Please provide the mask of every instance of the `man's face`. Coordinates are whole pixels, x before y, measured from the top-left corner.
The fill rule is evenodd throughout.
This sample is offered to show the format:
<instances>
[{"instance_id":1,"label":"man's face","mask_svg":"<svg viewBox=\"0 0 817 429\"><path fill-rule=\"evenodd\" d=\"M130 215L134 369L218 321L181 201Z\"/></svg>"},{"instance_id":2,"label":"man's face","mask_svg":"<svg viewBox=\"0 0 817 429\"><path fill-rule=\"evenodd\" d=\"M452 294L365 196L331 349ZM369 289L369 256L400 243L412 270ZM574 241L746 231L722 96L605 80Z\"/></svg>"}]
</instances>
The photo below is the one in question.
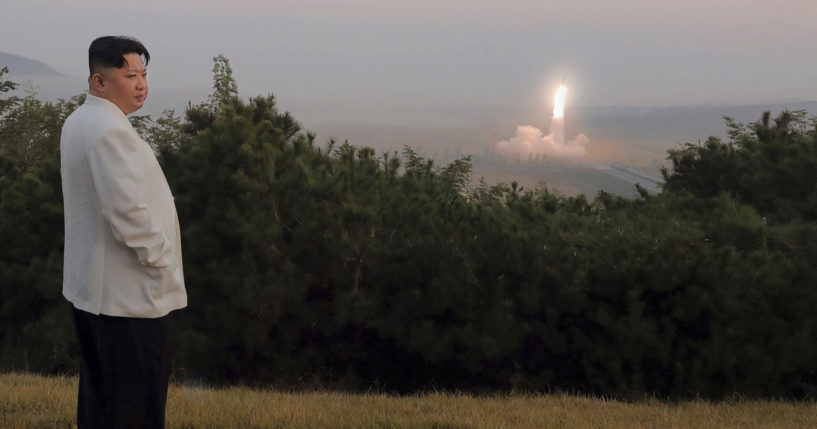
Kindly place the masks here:
<instances>
[{"instance_id":1,"label":"man's face","mask_svg":"<svg viewBox=\"0 0 817 429\"><path fill-rule=\"evenodd\" d=\"M101 73L97 73L100 77L93 76L92 86L94 90L91 94L107 99L119 107L126 115L134 112L142 107L147 97L148 92L147 71L143 64L141 57L135 53L124 54L126 62L121 68L106 68Z\"/></svg>"}]
</instances>

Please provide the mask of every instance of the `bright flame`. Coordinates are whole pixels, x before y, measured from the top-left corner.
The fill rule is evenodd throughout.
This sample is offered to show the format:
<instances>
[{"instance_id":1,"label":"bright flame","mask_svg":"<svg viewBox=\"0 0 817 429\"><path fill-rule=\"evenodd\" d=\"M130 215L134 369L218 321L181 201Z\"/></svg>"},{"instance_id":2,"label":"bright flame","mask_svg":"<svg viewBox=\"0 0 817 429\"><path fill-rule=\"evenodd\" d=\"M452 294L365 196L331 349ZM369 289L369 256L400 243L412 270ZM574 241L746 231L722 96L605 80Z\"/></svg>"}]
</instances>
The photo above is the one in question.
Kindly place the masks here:
<instances>
[{"instance_id":1,"label":"bright flame","mask_svg":"<svg viewBox=\"0 0 817 429\"><path fill-rule=\"evenodd\" d=\"M553 117L556 118L560 118L564 117L564 111L565 103L566 99L567 89L565 85L560 85L556 92L554 104Z\"/></svg>"}]
</instances>

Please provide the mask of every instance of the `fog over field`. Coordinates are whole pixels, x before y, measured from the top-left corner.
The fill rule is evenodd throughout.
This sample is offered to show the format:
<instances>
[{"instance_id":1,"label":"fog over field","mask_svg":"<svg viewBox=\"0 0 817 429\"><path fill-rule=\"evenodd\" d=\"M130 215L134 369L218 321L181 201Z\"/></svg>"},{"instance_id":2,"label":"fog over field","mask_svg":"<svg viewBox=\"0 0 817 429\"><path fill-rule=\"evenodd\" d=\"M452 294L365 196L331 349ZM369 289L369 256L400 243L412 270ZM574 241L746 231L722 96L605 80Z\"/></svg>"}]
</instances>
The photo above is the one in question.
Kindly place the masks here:
<instances>
[{"instance_id":1,"label":"fog over field","mask_svg":"<svg viewBox=\"0 0 817 429\"><path fill-rule=\"evenodd\" d=\"M564 123L567 138L586 135L586 158L624 163L656 173L670 147L724 133L722 114L747 123L758 119L763 110L817 109L817 58L806 53L817 51L817 32L810 17L817 16L817 3L804 0L785 0L777 3L732 0L673 2L622 1L609 4L586 1L548 2L475 0L465 4L453 0L381 3L373 0L356 0L339 4L325 0L293 1L238 0L225 4L216 1L152 0L135 4L95 0L82 0L69 4L52 0L34 0L13 5L0 18L0 51L40 61L59 72L60 76L13 74L13 79L34 81L42 97L69 96L85 89L86 49L92 39L103 34L128 34L143 40L151 52L151 93L143 113L156 115L166 108L181 112L189 101L200 102L209 94L211 59L221 53L230 59L242 96L275 93L281 109L290 111L308 129L317 133L320 142L332 137L389 151L408 145L443 159L445 152L482 154L494 150L498 142L512 138L520 125L548 131L555 88L564 79L569 90Z\"/></svg>"},{"instance_id":2,"label":"fog over field","mask_svg":"<svg viewBox=\"0 0 817 429\"><path fill-rule=\"evenodd\" d=\"M635 194L634 183L604 173L610 162L622 163L652 176L660 177L660 167L666 165L667 151L683 144L702 141L711 136L726 137L723 115L744 123L756 121L765 109L776 113L786 109L817 112L817 101L770 102L763 104L718 104L657 107L633 106L566 106L565 133L570 139L581 133L588 137L586 159L570 159L546 163L532 163L525 157L502 160L496 153L496 143L510 137L518 124L528 124L547 130L551 120L545 102L540 106L436 106L426 107L410 104L381 109L367 108L345 108L341 105L300 99L289 101L279 99L279 109L291 111L306 129L316 133L321 144L331 138L377 149L381 152L401 151L404 146L415 148L424 156L435 159L438 165L468 154L474 155L474 181L484 178L488 183L516 181L529 188L542 183L567 195L583 193L591 197L602 189L616 194L631 196ZM189 102L197 103L206 99L210 88L180 89L152 83L151 93L144 109L138 113L158 117L166 108L182 113ZM69 97L84 92L84 78L62 75L32 75L11 73L10 80L32 83L41 98ZM23 94L26 88L19 88L17 94Z\"/></svg>"}]
</instances>

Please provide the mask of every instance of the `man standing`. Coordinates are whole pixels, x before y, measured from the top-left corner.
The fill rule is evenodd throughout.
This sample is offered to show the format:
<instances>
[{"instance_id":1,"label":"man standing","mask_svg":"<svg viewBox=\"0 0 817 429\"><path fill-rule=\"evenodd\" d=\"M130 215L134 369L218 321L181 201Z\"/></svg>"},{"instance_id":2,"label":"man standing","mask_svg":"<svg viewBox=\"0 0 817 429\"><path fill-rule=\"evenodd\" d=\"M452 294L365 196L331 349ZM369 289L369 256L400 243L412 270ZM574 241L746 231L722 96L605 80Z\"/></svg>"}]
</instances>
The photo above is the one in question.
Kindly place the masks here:
<instances>
[{"instance_id":1,"label":"man standing","mask_svg":"<svg viewBox=\"0 0 817 429\"><path fill-rule=\"evenodd\" d=\"M95 39L89 47L90 87L86 102L66 119L61 134L61 169L65 219L65 236L63 294L72 304L82 360L79 388L77 418L79 428L163 428L169 374L170 312L185 307L187 300L183 277L179 224L171 191L152 150L138 135L126 117L142 107L148 92L146 67L151 55L141 43L133 38L109 36Z\"/></svg>"}]
</instances>

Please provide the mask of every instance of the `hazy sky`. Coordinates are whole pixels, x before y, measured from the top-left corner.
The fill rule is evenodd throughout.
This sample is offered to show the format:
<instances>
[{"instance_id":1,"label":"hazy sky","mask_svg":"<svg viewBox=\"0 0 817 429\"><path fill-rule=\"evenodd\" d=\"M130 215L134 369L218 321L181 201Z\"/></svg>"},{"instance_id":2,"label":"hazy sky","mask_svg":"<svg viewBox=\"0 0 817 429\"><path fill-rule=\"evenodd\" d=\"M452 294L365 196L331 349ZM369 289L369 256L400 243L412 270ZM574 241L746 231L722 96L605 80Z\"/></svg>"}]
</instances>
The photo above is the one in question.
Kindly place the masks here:
<instances>
[{"instance_id":1,"label":"hazy sky","mask_svg":"<svg viewBox=\"0 0 817 429\"><path fill-rule=\"evenodd\" d=\"M565 75L570 90L569 105L662 105L767 102L771 100L817 99L817 0L756 1L752 0L617 1L435 0L392 1L374 0L228 0L147 0L122 2L111 0L4 0L0 24L0 50L41 60L64 73L84 78L87 72L86 47L96 35L132 34L144 42L153 56L150 68L152 88L207 89L211 84L212 57L220 53L230 58L242 95L275 92L280 102L322 108L348 106L353 115L397 109L483 109L550 104L555 88Z\"/></svg>"}]
</instances>

